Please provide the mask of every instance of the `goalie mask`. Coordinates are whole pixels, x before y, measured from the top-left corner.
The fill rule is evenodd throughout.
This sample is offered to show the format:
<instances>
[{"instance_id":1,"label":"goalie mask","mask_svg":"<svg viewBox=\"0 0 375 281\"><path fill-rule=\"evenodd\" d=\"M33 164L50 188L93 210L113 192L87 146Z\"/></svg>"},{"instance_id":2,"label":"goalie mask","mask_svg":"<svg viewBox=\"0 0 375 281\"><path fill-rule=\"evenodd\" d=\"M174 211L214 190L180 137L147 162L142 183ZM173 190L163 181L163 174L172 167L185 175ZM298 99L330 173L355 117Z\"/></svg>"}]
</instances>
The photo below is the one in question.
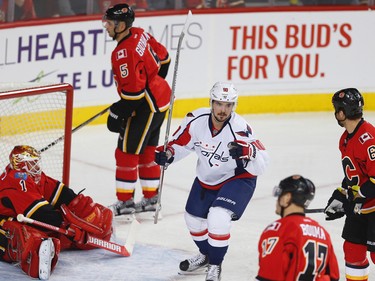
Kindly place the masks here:
<instances>
[{"instance_id":1,"label":"goalie mask","mask_svg":"<svg viewBox=\"0 0 375 281\"><path fill-rule=\"evenodd\" d=\"M344 113L347 119L354 119L361 118L363 114L363 110L364 102L363 98L361 94L357 89L353 88L347 88L336 92L332 98L332 102L336 113L342 110Z\"/></svg>"},{"instance_id":2,"label":"goalie mask","mask_svg":"<svg viewBox=\"0 0 375 281\"><path fill-rule=\"evenodd\" d=\"M39 183L41 176L42 170L40 166L41 155L36 149L30 146L26 145L22 145L18 146L15 146L9 155L10 167L15 170L25 172L34 179L35 183Z\"/></svg>"},{"instance_id":3,"label":"goalie mask","mask_svg":"<svg viewBox=\"0 0 375 281\"><path fill-rule=\"evenodd\" d=\"M280 181L279 185L274 188L274 196L279 197L286 193L291 193L292 197L292 203L302 207L307 208L313 199L315 195L315 186L310 180L303 177L299 175L294 175L284 179Z\"/></svg>"},{"instance_id":4,"label":"goalie mask","mask_svg":"<svg viewBox=\"0 0 375 281\"><path fill-rule=\"evenodd\" d=\"M237 105L238 97L238 92L234 85L230 83L220 82L216 82L210 91L210 106L212 110L212 103L215 99L215 101L226 102L231 102L235 105L233 107L233 111L234 111Z\"/></svg>"}]
</instances>

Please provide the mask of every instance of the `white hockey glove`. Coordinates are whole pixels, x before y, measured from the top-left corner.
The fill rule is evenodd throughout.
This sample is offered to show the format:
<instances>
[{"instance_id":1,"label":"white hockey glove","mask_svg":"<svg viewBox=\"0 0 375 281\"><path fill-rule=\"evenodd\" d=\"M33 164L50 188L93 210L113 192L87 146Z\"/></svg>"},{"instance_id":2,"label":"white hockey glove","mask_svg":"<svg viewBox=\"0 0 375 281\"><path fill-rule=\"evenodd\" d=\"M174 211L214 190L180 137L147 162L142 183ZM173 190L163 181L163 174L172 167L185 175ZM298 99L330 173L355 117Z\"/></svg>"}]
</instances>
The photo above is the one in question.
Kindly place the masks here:
<instances>
[{"instance_id":1,"label":"white hockey glove","mask_svg":"<svg viewBox=\"0 0 375 281\"><path fill-rule=\"evenodd\" d=\"M256 146L252 143L248 143L244 141L240 140L236 140L228 143L229 152L230 156L234 159L238 159L253 160L255 159L257 150Z\"/></svg>"}]
</instances>

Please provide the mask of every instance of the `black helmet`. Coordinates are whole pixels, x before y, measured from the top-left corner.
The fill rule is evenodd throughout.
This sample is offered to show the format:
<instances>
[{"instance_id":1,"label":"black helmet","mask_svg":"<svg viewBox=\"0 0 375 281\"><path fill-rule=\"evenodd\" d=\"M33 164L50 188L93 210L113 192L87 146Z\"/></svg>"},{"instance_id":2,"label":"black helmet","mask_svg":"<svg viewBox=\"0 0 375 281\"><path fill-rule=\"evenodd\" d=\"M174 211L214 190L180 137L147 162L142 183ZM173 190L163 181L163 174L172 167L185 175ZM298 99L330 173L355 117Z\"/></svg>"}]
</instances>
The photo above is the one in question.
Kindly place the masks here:
<instances>
[{"instance_id":1,"label":"black helmet","mask_svg":"<svg viewBox=\"0 0 375 281\"><path fill-rule=\"evenodd\" d=\"M275 187L274 192L274 196L280 197L282 195L289 192L292 194L292 203L293 203L302 207L307 208L313 199L315 195L315 186L310 180L299 175L294 175L284 179L280 181L279 185Z\"/></svg>"},{"instance_id":2,"label":"black helmet","mask_svg":"<svg viewBox=\"0 0 375 281\"><path fill-rule=\"evenodd\" d=\"M364 100L360 92L355 88L347 88L336 92L332 98L332 102L336 112L342 110L348 119L356 119L362 117L363 113Z\"/></svg>"},{"instance_id":3,"label":"black helmet","mask_svg":"<svg viewBox=\"0 0 375 281\"><path fill-rule=\"evenodd\" d=\"M106 13L105 11L104 19L109 20L119 21L123 21L125 22L127 27L131 27L133 22L135 18L135 14L133 10L129 5L124 3L125 4L118 4L111 7L107 9Z\"/></svg>"}]
</instances>

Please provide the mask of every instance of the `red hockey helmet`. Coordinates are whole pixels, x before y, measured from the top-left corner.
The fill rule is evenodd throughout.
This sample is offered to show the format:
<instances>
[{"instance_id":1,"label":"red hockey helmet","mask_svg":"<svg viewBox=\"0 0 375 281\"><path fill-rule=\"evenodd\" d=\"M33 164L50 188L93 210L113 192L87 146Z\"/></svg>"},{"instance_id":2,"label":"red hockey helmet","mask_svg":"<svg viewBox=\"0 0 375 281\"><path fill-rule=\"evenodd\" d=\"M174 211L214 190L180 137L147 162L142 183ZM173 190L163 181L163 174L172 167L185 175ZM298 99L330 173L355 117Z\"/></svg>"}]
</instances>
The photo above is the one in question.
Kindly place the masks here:
<instances>
[{"instance_id":1,"label":"red hockey helmet","mask_svg":"<svg viewBox=\"0 0 375 281\"><path fill-rule=\"evenodd\" d=\"M40 153L34 148L30 146L26 145L19 145L14 147L9 156L10 166L14 170L26 172L30 176L31 176L37 184L40 180L42 170L40 166L41 157Z\"/></svg>"}]
</instances>

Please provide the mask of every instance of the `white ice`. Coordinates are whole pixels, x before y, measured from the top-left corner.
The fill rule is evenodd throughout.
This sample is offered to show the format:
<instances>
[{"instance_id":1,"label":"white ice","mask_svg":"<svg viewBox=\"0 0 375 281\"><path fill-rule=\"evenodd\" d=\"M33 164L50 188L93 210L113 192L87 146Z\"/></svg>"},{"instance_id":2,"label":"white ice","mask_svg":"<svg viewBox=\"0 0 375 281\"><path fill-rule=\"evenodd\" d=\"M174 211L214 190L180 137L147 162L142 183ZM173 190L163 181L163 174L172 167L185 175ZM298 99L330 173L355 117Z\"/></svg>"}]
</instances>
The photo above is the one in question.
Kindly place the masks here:
<instances>
[{"instance_id":1,"label":"white ice","mask_svg":"<svg viewBox=\"0 0 375 281\"><path fill-rule=\"evenodd\" d=\"M338 140L343 130L335 121L332 112L300 113L253 115L246 115L246 118L258 137L266 146L272 160L267 172L259 177L256 191L242 218L232 225L229 250L223 263L222 281L238 281L253 280L257 272L257 243L262 230L271 222L279 218L274 213L275 199L271 194L273 188L281 179L297 173L311 179L317 187L316 196L309 208L323 208L335 188L339 185L343 176L338 148ZM177 274L180 261L195 254L197 250L186 229L183 217L184 208L190 187L195 175L195 154L169 166L165 173L162 195L162 218L156 225L151 218L139 218L140 226L132 257L121 257L103 250L62 252L57 266L50 279L51 281L70 280L117 280L130 281L205 280L205 275L181 276ZM70 187L77 192L86 187L84 193L93 197L95 201L107 205L116 201L114 184L115 172L114 150L117 136L107 131L104 125L85 127L73 134ZM345 280L341 232L344 219L326 222L322 213L309 215L317 220L330 232L340 267L341 280ZM18 267L0 263L0 280L30 280ZM125 241L130 224L116 221L116 234L118 241ZM371 122L375 123L375 112L367 112L364 117ZM370 269L370 280L375 280L375 269L372 263ZM171 132L179 125L180 119L173 119ZM141 199L140 186L138 184L135 199ZM164 126L160 140L164 140Z\"/></svg>"}]
</instances>

